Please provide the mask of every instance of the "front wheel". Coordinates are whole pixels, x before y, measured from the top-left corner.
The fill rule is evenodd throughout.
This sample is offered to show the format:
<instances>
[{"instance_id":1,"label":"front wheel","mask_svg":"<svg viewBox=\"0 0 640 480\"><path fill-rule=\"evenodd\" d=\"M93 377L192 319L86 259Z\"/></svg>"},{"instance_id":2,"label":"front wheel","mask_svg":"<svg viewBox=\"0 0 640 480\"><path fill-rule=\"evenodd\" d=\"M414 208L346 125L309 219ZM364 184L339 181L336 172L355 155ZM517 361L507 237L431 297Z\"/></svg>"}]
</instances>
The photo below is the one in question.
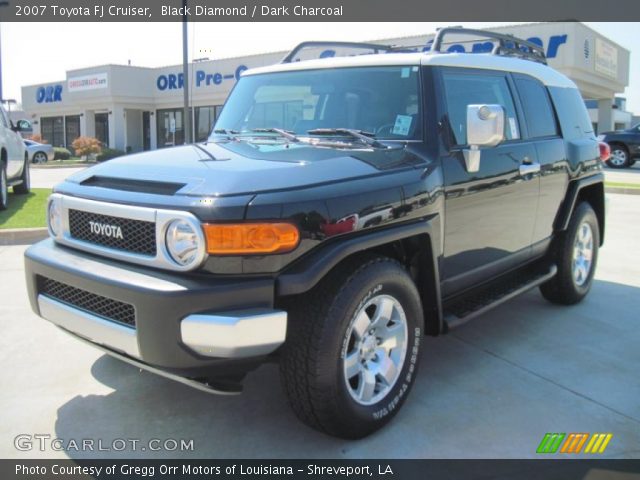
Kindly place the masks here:
<instances>
[{"instance_id":1,"label":"front wheel","mask_svg":"<svg viewBox=\"0 0 640 480\"><path fill-rule=\"evenodd\" d=\"M301 420L316 429L341 438L361 438L381 428L396 414L406 399L414 381L419 360L423 318L421 301L415 284L402 265L391 259L383 257L368 257L363 260L347 263L334 271L309 293L291 302L286 343L283 348L281 363L281 378L291 406Z\"/></svg>"},{"instance_id":2,"label":"front wheel","mask_svg":"<svg viewBox=\"0 0 640 480\"><path fill-rule=\"evenodd\" d=\"M553 303L569 305L577 303L585 297L591 288L596 266L600 241L600 233L598 221L595 212L588 202L582 202L576 208L572 216L567 229L558 239L554 253L558 271L555 277L540 286L540 290L544 297Z\"/></svg>"}]
</instances>

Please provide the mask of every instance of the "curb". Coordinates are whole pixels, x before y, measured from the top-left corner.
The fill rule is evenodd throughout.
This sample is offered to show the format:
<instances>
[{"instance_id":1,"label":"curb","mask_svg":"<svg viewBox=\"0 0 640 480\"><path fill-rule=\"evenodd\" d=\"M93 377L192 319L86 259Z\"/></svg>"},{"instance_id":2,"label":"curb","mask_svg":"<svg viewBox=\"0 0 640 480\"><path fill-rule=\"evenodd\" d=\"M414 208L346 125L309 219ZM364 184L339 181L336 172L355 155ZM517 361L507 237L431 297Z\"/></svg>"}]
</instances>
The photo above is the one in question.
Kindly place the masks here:
<instances>
[{"instance_id":1,"label":"curb","mask_svg":"<svg viewBox=\"0 0 640 480\"><path fill-rule=\"evenodd\" d=\"M32 164L29 168L38 170L40 169L45 170L54 169L77 168L86 168L92 166L97 165L97 163L90 163L88 164L82 164L60 165L42 165Z\"/></svg>"},{"instance_id":2,"label":"curb","mask_svg":"<svg viewBox=\"0 0 640 480\"><path fill-rule=\"evenodd\" d=\"M42 240L48 237L48 230L45 226L40 228L9 229L4 229L0 230L0 246L15 245L26 245L31 244L37 241Z\"/></svg>"},{"instance_id":3,"label":"curb","mask_svg":"<svg viewBox=\"0 0 640 480\"><path fill-rule=\"evenodd\" d=\"M615 187L605 187L605 193L619 194L640 195L640 188L635 188Z\"/></svg>"}]
</instances>

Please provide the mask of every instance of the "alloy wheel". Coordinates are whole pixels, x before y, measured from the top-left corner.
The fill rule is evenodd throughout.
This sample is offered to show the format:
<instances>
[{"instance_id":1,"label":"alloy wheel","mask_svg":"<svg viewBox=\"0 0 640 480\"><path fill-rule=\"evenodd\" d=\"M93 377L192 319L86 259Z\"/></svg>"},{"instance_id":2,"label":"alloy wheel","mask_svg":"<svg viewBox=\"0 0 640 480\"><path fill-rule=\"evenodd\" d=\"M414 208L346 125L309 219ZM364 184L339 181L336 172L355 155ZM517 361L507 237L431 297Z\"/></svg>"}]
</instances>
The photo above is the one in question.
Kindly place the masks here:
<instances>
[{"instance_id":1,"label":"alloy wheel","mask_svg":"<svg viewBox=\"0 0 640 480\"><path fill-rule=\"evenodd\" d=\"M391 390L400 376L407 352L408 336L406 315L399 301L390 295L377 295L369 300L357 312L347 332L346 339L347 345L343 360L343 371L347 389L353 400L362 405L372 405L382 400Z\"/></svg>"},{"instance_id":2,"label":"alloy wheel","mask_svg":"<svg viewBox=\"0 0 640 480\"><path fill-rule=\"evenodd\" d=\"M579 227L574 244L572 263L572 269L574 282L579 286L583 286L587 281L591 272L593 256L593 234L592 229L588 222L583 222Z\"/></svg>"}]
</instances>

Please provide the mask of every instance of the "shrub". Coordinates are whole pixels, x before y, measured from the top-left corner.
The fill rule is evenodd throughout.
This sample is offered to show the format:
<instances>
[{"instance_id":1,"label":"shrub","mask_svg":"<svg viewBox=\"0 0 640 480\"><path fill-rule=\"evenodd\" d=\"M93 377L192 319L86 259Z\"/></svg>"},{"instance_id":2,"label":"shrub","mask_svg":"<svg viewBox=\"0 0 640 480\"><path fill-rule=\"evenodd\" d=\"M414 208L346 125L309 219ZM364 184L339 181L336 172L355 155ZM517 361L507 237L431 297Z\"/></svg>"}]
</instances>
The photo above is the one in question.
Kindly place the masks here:
<instances>
[{"instance_id":1,"label":"shrub","mask_svg":"<svg viewBox=\"0 0 640 480\"><path fill-rule=\"evenodd\" d=\"M71 158L71 153L68 149L61 147L54 147L54 160L66 160L70 158Z\"/></svg>"},{"instance_id":2,"label":"shrub","mask_svg":"<svg viewBox=\"0 0 640 480\"><path fill-rule=\"evenodd\" d=\"M48 144L48 141L42 138L43 137L39 134L33 134L27 138L37 143L46 144Z\"/></svg>"},{"instance_id":3,"label":"shrub","mask_svg":"<svg viewBox=\"0 0 640 480\"><path fill-rule=\"evenodd\" d=\"M93 154L98 154L101 152L102 148L99 140L92 137L80 136L73 141L72 146L74 150L76 155L81 156L87 156Z\"/></svg>"},{"instance_id":4,"label":"shrub","mask_svg":"<svg viewBox=\"0 0 640 480\"><path fill-rule=\"evenodd\" d=\"M108 160L125 155L125 152L121 150L108 148L103 148L101 153L96 156L96 162L102 162Z\"/></svg>"}]
</instances>

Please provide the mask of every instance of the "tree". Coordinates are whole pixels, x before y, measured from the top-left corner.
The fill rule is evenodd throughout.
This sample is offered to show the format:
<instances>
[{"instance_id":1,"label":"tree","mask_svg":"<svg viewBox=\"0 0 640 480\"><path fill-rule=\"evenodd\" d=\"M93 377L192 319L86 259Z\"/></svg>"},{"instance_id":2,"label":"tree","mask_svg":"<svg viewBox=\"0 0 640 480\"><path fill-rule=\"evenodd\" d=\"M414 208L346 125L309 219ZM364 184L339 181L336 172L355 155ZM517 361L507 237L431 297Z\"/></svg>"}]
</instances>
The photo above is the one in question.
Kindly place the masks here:
<instances>
[{"instance_id":1,"label":"tree","mask_svg":"<svg viewBox=\"0 0 640 480\"><path fill-rule=\"evenodd\" d=\"M73 141L72 146L74 150L76 155L83 157L94 154L99 154L102 150L100 141L97 139L92 137L80 136Z\"/></svg>"}]
</instances>

